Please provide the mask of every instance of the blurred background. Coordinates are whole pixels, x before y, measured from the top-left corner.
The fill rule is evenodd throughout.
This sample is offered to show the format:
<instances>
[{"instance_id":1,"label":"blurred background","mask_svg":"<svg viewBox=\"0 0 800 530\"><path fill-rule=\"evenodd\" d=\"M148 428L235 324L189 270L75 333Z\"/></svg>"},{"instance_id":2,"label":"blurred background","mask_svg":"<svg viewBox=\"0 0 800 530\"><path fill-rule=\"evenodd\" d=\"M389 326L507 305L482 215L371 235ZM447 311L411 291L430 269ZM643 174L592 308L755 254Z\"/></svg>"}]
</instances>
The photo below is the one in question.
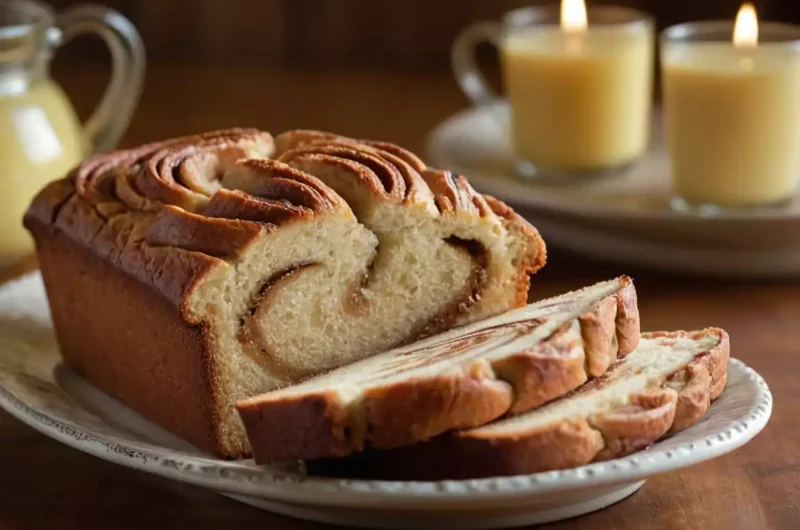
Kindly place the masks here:
<instances>
[{"instance_id":1,"label":"blurred background","mask_svg":"<svg viewBox=\"0 0 800 530\"><path fill-rule=\"evenodd\" d=\"M314 127L334 129L344 134L370 135L404 143L409 149L423 149L422 135L446 116L468 104L450 75L449 56L451 43L460 30L478 19L498 19L506 10L538 3L510 0L103 0L96 2L119 10L136 25L145 43L149 64L143 96L124 143L151 140L154 119L164 136L229 125L254 125L274 131L292 127ZM59 52L53 66L54 75L72 97L81 117L87 116L102 91L108 70L109 55L99 38L86 37L78 39ZM713 18L734 19L740 0L614 0L613 4L633 6L654 15L659 29L683 21ZM800 23L800 2L789 0L757 0L758 17ZM498 83L496 51L486 44L479 53L490 79ZM49 3L58 9L81 3L74 0L54 0ZM413 77L413 90L403 92L397 85ZM380 112L391 107L393 124L387 124ZM361 94L355 102L350 96L355 89ZM340 119L349 112L353 120ZM594 0L589 4L613 3ZM287 106L287 97L296 103Z\"/></svg>"},{"instance_id":2,"label":"blurred background","mask_svg":"<svg viewBox=\"0 0 800 530\"><path fill-rule=\"evenodd\" d=\"M335 69L385 71L445 72L449 69L449 48L458 31L477 19L497 19L505 12L518 7L545 3L514 0L108 0L96 2L118 10L134 22L146 43L150 60L170 62L178 61L212 65L240 64L258 68ZM612 4L629 6L648 12L656 18L659 29L683 21L713 18L733 19L740 5L740 0L661 0L633 1L588 1L592 5ZM761 0L755 2L760 18L796 22L800 21L800 2L792 0ZM105 52L101 45L84 42L75 46L72 55L82 61L103 59ZM82 3L74 0L55 0L49 3L58 8Z\"/></svg>"},{"instance_id":3,"label":"blurred background","mask_svg":"<svg viewBox=\"0 0 800 530\"><path fill-rule=\"evenodd\" d=\"M503 0L95 0L99 4L119 11L135 25L145 45L147 65L142 93L119 147L127 147L164 138L230 127L255 127L274 133L297 128L321 129L349 136L394 142L426 158L426 136L447 118L470 105L451 74L450 47L460 31L478 20L499 20L503 14L518 7L546 3ZM87 35L75 39L57 49L50 69L57 84L63 88L82 122L90 115L108 83L111 70L111 55L101 38ZM682 244L690 257L701 247L730 245L736 250L760 237L743 237L741 225L727 227L708 222L696 227L690 220L673 217L668 227L657 218L651 223L632 223L624 215L621 220L607 219L601 228L616 237L649 238L657 243ZM680 22L713 19L734 20L742 0L588 0L588 5L628 5L652 15L658 31ZM9 183L4 194L18 194L19 198L6 200L20 211L8 210L4 224L22 229L18 222L32 192L44 181L60 176L79 159L63 157L58 166L38 168L28 160L8 162L21 152L11 141L1 158L7 167L15 166L25 187ZM800 23L800 0L756 0L759 20ZM529 212L518 209L550 236L544 220L600 231L595 219L586 220L577 215L565 219L559 212ZM478 51L479 63L498 93L502 93L497 50L485 43ZM800 232L769 227L766 241L782 250L800 248ZM49 0L57 12L88 2L77 0ZM108 107L121 123L126 122L124 109ZM579 271L593 268L581 259L572 264ZM659 98L659 70L656 66L655 98ZM566 237L556 234L549 240L560 244ZM30 95L44 106L46 95ZM751 228L759 235L766 232L760 224ZM617 263L608 273L618 273L622 267ZM34 147L41 147L42 139L37 135ZM65 106L55 101L53 109ZM558 0L545 2L556 7Z\"/></svg>"}]
</instances>

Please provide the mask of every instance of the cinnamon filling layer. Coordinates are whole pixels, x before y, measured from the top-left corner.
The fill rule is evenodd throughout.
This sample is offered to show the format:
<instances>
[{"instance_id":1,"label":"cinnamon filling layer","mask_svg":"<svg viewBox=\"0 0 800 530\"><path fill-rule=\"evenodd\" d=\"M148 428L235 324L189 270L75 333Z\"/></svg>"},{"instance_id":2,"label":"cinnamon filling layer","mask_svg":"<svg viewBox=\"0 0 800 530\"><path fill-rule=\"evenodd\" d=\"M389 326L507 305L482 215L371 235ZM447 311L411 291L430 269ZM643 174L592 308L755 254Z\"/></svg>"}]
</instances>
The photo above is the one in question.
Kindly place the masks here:
<instances>
[{"instance_id":1,"label":"cinnamon filling layer","mask_svg":"<svg viewBox=\"0 0 800 530\"><path fill-rule=\"evenodd\" d=\"M406 343L438 333L447 329L453 325L460 314L467 312L474 304L480 300L480 294L485 286L487 279L486 269L488 264L488 253L485 248L480 242L473 240L466 240L453 235L444 240L449 245L464 250L472 258L473 266L468 283L462 296L444 307L441 311L428 322L415 337L410 338Z\"/></svg>"},{"instance_id":2,"label":"cinnamon filling layer","mask_svg":"<svg viewBox=\"0 0 800 530\"><path fill-rule=\"evenodd\" d=\"M444 359L458 357L465 351L493 341L492 348L500 348L522 336L530 334L532 330L541 325L544 320L535 318L527 321L518 322L511 324L502 324L478 330L468 334L454 337L434 345L425 347L425 356L419 356L419 350L412 349L403 353L392 362L387 364L375 373L375 377L392 376L404 371L413 370L440 362Z\"/></svg>"},{"instance_id":3,"label":"cinnamon filling layer","mask_svg":"<svg viewBox=\"0 0 800 530\"><path fill-rule=\"evenodd\" d=\"M269 277L260 287L246 313L240 317L238 330L236 336L244 351L260 364L274 373L283 376L292 376L290 368L286 366L263 346L267 342L263 335L265 331L258 325L258 315L263 303L268 303L269 291L282 282L289 281L296 275L309 268L319 266L314 263L293 266L278 272Z\"/></svg>"},{"instance_id":4,"label":"cinnamon filling layer","mask_svg":"<svg viewBox=\"0 0 800 530\"><path fill-rule=\"evenodd\" d=\"M270 292L279 287L283 288L305 270L320 265L315 263L309 263L291 267L275 273L263 283L249 305L246 313L240 317L238 330L236 336L244 351L261 365L275 373L294 380L297 376L291 366L271 353L265 345L270 342L265 334L270 332L259 324L261 315L268 310L270 302ZM472 271L461 295L449 303L423 325L418 332L411 333L401 344L407 344L447 329L453 325L459 315L469 310L479 299L487 278L486 269L488 258L486 250L479 242L451 236L445 240L447 244L460 249L469 256L472 262ZM363 292L370 284L378 254L369 264L362 274L346 289L342 302L343 311L356 318L366 316L368 309L368 301ZM460 351L473 344L489 340L495 335L493 329L474 337L466 337L449 345L443 345L441 355L455 355Z\"/></svg>"}]
</instances>

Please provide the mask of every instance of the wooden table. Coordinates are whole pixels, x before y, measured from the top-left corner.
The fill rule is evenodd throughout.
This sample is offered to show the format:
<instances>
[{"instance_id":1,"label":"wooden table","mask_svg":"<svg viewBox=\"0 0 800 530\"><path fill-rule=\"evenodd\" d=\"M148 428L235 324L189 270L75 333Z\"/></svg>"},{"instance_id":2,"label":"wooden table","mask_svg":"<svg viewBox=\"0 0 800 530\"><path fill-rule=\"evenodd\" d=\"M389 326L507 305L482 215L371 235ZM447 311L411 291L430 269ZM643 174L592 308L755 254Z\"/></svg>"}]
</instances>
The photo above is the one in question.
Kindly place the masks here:
<instances>
[{"instance_id":1,"label":"wooden table","mask_svg":"<svg viewBox=\"0 0 800 530\"><path fill-rule=\"evenodd\" d=\"M638 493L606 510L546 527L557 529L800 529L800 294L800 283L723 282L664 275L587 262L554 249L551 245L549 264L532 281L538 294L554 293L626 272L636 279L644 329L696 328L708 325L724 326L731 334L732 354L758 370L770 384L775 400L773 416L765 431L744 448L710 462L650 479ZM466 104L451 81L443 76L408 76L377 74L314 74L257 72L233 69L208 71L197 68L151 67L146 91L125 143L131 144L179 134L235 125L255 126L274 131L297 127L312 127L393 141L421 153L424 134L439 120ZM34 432L6 414L0 414L0 530L69 528L92 530L148 528L162 525L198 530L216 528L322 529L328 527L273 515L240 504L211 492L119 467L68 448ZM76 96L78 108L84 115L105 80L99 72L82 72L62 78L68 91Z\"/></svg>"}]
</instances>

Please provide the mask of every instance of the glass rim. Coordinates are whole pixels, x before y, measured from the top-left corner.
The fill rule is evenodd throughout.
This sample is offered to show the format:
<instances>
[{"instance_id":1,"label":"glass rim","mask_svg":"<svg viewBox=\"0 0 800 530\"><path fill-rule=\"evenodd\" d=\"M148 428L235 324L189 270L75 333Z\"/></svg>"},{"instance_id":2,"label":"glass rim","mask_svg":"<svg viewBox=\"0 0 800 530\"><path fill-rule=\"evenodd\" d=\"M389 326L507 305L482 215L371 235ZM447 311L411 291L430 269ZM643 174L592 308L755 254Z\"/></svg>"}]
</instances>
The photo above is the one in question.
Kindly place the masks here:
<instances>
[{"instance_id":1,"label":"glass rim","mask_svg":"<svg viewBox=\"0 0 800 530\"><path fill-rule=\"evenodd\" d=\"M55 23L55 13L52 7L44 3L37 0L7 0L3 5L3 9L12 16L17 15L22 20L27 20L24 22L10 23L0 19L0 41L7 39L20 39L35 33L37 30L44 31Z\"/></svg>"},{"instance_id":2,"label":"glass rim","mask_svg":"<svg viewBox=\"0 0 800 530\"><path fill-rule=\"evenodd\" d=\"M734 28L735 20L715 20L684 22L667 27L660 32L659 40L664 44L709 44L731 42ZM800 47L800 26L789 23L773 21L758 21L759 38L758 46L776 46Z\"/></svg>"},{"instance_id":3,"label":"glass rim","mask_svg":"<svg viewBox=\"0 0 800 530\"><path fill-rule=\"evenodd\" d=\"M655 22L654 18L646 12L632 7L608 5L586 5L587 15L590 29L617 27L621 27L629 29L645 29L653 27ZM505 12L500 19L503 29L515 28L546 27L558 26L560 22L560 4L542 4L521 7ZM601 21L606 17L610 18L610 21ZM600 20L592 19L596 17L602 18Z\"/></svg>"}]
</instances>

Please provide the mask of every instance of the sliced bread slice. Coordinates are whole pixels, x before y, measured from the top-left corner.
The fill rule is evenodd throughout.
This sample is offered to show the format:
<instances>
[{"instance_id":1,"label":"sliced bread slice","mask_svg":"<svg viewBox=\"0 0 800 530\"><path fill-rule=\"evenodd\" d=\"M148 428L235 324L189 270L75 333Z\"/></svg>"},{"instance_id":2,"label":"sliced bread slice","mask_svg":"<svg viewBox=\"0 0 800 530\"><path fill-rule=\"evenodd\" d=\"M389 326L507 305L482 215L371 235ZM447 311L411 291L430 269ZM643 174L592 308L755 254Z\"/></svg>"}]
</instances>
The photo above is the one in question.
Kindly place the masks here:
<instances>
[{"instance_id":1,"label":"sliced bread slice","mask_svg":"<svg viewBox=\"0 0 800 530\"><path fill-rule=\"evenodd\" d=\"M639 320L635 289L629 277L621 277L546 300L422 340L352 364L295 385L237 402L256 463L345 456L369 447L392 448L424 441L449 430L479 426L507 414L521 413L572 390L590 378L602 375L611 363L635 349L639 335Z\"/></svg>"},{"instance_id":2,"label":"sliced bread slice","mask_svg":"<svg viewBox=\"0 0 800 530\"><path fill-rule=\"evenodd\" d=\"M620 457L645 448L665 435L683 430L697 422L724 389L729 348L729 337L722 329L710 328L701 331L643 333L638 348L613 366L602 376L587 383L572 393L527 413L475 428L446 434L428 442L385 451L372 450L347 459L328 459L307 463L310 474L396 480L429 480L462 479L524 474L575 467L593 462Z\"/></svg>"}]
</instances>

